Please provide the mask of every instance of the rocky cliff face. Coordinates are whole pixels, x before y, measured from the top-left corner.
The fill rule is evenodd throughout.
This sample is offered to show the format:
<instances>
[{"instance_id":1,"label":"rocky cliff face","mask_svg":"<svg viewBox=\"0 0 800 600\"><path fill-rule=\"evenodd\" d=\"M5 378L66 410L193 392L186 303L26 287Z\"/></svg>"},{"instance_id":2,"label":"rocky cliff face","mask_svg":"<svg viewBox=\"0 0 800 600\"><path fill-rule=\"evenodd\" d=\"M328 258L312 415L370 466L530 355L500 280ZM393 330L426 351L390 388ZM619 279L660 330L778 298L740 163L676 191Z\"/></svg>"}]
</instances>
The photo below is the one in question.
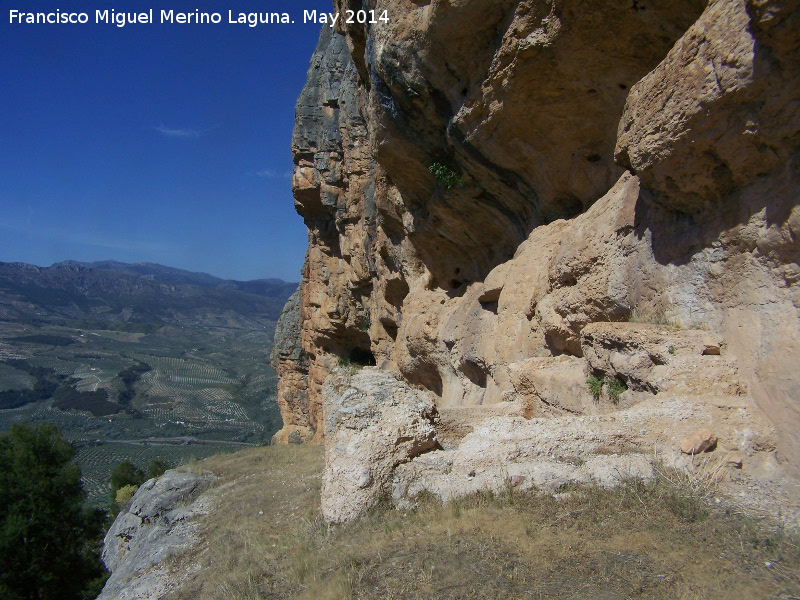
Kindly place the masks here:
<instances>
[{"instance_id":1,"label":"rocky cliff face","mask_svg":"<svg viewBox=\"0 0 800 600\"><path fill-rule=\"evenodd\" d=\"M310 440L314 433L311 427L307 381L308 373L308 363L306 355L301 346L301 300L303 289L302 283L287 302L276 325L273 350L271 354L271 363L279 377L277 389L277 400L283 420L283 427L273 438L273 443L299 443Z\"/></svg>"},{"instance_id":2,"label":"rocky cliff face","mask_svg":"<svg viewBox=\"0 0 800 600\"><path fill-rule=\"evenodd\" d=\"M420 2L335 0L336 10L386 9L390 22L367 25L339 23L340 31L323 30L298 107L293 145L295 205L310 230L298 320L302 352L281 370L285 429L277 438L285 442L293 430L304 441L323 439L323 383L337 364L352 362L398 372L404 381L431 394L441 416L440 435L471 430L500 405L514 406L512 418L538 418L622 412L666 394L751 415L735 423L720 414L703 414L728 432L722 446L755 454L777 450L786 467L798 473L800 410L800 313L800 62L800 2L793 0L636 1L556 2L543 0ZM588 375L630 389L623 403L593 401L585 382ZM655 342L646 322L663 327ZM660 412L654 424L663 429L668 421ZM749 422L753 425L749 443L742 438ZM632 441L642 451L653 441ZM661 440L678 447L675 434ZM702 339L683 339L693 329Z\"/></svg>"}]
</instances>

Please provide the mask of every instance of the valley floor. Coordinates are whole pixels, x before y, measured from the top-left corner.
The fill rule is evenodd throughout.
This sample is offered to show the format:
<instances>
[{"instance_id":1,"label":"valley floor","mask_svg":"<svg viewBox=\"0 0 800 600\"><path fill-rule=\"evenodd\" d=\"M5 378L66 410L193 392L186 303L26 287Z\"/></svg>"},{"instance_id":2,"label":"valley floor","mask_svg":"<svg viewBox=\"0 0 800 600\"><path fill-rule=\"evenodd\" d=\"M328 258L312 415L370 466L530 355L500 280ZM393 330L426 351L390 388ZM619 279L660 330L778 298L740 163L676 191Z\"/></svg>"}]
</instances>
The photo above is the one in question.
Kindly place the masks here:
<instances>
[{"instance_id":1,"label":"valley floor","mask_svg":"<svg viewBox=\"0 0 800 600\"><path fill-rule=\"evenodd\" d=\"M482 493L442 505L432 498L420 498L417 509L406 513L389 508L389 502L361 521L343 526L327 526L320 517L319 490L323 459L321 447L284 446L249 449L195 463L191 469L209 470L221 478L209 492L214 508L202 521L200 542L194 549L169 558L171 600L206 599L245 600L265 598L408 599L511 598L678 599L728 598L789 600L800 596L800 549L796 533L787 532L773 522L742 514L714 490L702 489L690 480L665 470L653 483L632 482L612 491L583 486L561 489L555 497L536 493L523 494L511 488L498 495Z\"/></svg>"}]
</instances>

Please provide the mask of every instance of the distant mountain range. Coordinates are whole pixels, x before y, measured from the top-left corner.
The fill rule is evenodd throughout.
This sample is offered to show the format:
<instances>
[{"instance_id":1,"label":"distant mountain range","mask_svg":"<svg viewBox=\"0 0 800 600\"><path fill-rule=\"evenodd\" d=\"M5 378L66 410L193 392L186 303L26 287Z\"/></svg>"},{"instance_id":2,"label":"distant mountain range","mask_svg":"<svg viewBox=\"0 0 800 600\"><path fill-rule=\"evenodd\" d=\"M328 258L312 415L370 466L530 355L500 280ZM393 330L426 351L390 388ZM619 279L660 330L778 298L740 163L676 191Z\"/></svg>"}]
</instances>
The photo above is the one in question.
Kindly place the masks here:
<instances>
[{"instance_id":1,"label":"distant mountain range","mask_svg":"<svg viewBox=\"0 0 800 600\"><path fill-rule=\"evenodd\" d=\"M193 272L153 263L126 263L110 260L87 263L75 261L65 261L56 263L51 267L71 267L76 266L96 270L109 271L126 274L142 278L174 283L194 284L199 286L230 290L241 291L271 298L289 298L299 284L272 278L247 281L229 280L222 279L202 272Z\"/></svg>"},{"instance_id":2,"label":"distant mountain range","mask_svg":"<svg viewBox=\"0 0 800 600\"><path fill-rule=\"evenodd\" d=\"M194 326L219 326L246 327L249 320L252 326L260 326L262 321L276 321L286 301L298 285L277 279L246 281L225 280L203 273L197 273L150 263L129 264L113 261L87 263L65 261L48 267L40 267L23 263L0 263L0 320L41 321L57 320L173 324L188 324Z\"/></svg>"}]
</instances>

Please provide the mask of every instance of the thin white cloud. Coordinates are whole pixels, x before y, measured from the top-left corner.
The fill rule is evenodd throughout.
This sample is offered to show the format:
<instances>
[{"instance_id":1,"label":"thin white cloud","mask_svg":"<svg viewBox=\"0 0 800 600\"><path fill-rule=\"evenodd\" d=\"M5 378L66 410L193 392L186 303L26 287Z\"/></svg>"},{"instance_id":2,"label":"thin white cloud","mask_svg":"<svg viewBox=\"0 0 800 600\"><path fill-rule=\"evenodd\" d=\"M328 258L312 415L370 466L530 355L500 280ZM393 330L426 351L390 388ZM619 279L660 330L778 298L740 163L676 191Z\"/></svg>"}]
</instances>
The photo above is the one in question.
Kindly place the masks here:
<instances>
[{"instance_id":1,"label":"thin white cloud","mask_svg":"<svg viewBox=\"0 0 800 600\"><path fill-rule=\"evenodd\" d=\"M190 139L202 137L217 127L217 126L202 130L188 129L177 129L169 128L161 125L154 128L158 132L168 137Z\"/></svg>"},{"instance_id":2,"label":"thin white cloud","mask_svg":"<svg viewBox=\"0 0 800 600\"><path fill-rule=\"evenodd\" d=\"M27 225L0 222L0 230L6 230L53 242L88 246L112 250L136 252L162 253L171 249L171 247L162 243L138 239L129 239L99 235L88 231L81 231L67 230L45 225L34 227Z\"/></svg>"},{"instance_id":3,"label":"thin white cloud","mask_svg":"<svg viewBox=\"0 0 800 600\"><path fill-rule=\"evenodd\" d=\"M292 171L277 171L272 169L263 169L256 172L255 175L259 177L271 179L290 179L292 176Z\"/></svg>"}]
</instances>

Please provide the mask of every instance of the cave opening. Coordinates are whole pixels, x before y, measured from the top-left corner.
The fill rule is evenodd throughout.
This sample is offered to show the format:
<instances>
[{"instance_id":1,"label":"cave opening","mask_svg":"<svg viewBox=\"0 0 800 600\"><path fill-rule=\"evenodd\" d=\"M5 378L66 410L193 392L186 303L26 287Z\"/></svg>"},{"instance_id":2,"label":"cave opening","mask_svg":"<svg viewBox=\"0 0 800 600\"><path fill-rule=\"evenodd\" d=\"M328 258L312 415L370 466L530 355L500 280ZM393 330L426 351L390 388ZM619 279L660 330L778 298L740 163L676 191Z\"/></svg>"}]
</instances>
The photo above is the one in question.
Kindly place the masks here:
<instances>
[{"instance_id":1,"label":"cave opening","mask_svg":"<svg viewBox=\"0 0 800 600\"><path fill-rule=\"evenodd\" d=\"M353 347L349 353L349 358L351 363L363 366L376 366L376 360L374 354L368 349L357 347Z\"/></svg>"},{"instance_id":2,"label":"cave opening","mask_svg":"<svg viewBox=\"0 0 800 600\"><path fill-rule=\"evenodd\" d=\"M487 375L485 370L481 366L474 362L466 359L461 366L461 373L475 385L485 389L487 384Z\"/></svg>"}]
</instances>

